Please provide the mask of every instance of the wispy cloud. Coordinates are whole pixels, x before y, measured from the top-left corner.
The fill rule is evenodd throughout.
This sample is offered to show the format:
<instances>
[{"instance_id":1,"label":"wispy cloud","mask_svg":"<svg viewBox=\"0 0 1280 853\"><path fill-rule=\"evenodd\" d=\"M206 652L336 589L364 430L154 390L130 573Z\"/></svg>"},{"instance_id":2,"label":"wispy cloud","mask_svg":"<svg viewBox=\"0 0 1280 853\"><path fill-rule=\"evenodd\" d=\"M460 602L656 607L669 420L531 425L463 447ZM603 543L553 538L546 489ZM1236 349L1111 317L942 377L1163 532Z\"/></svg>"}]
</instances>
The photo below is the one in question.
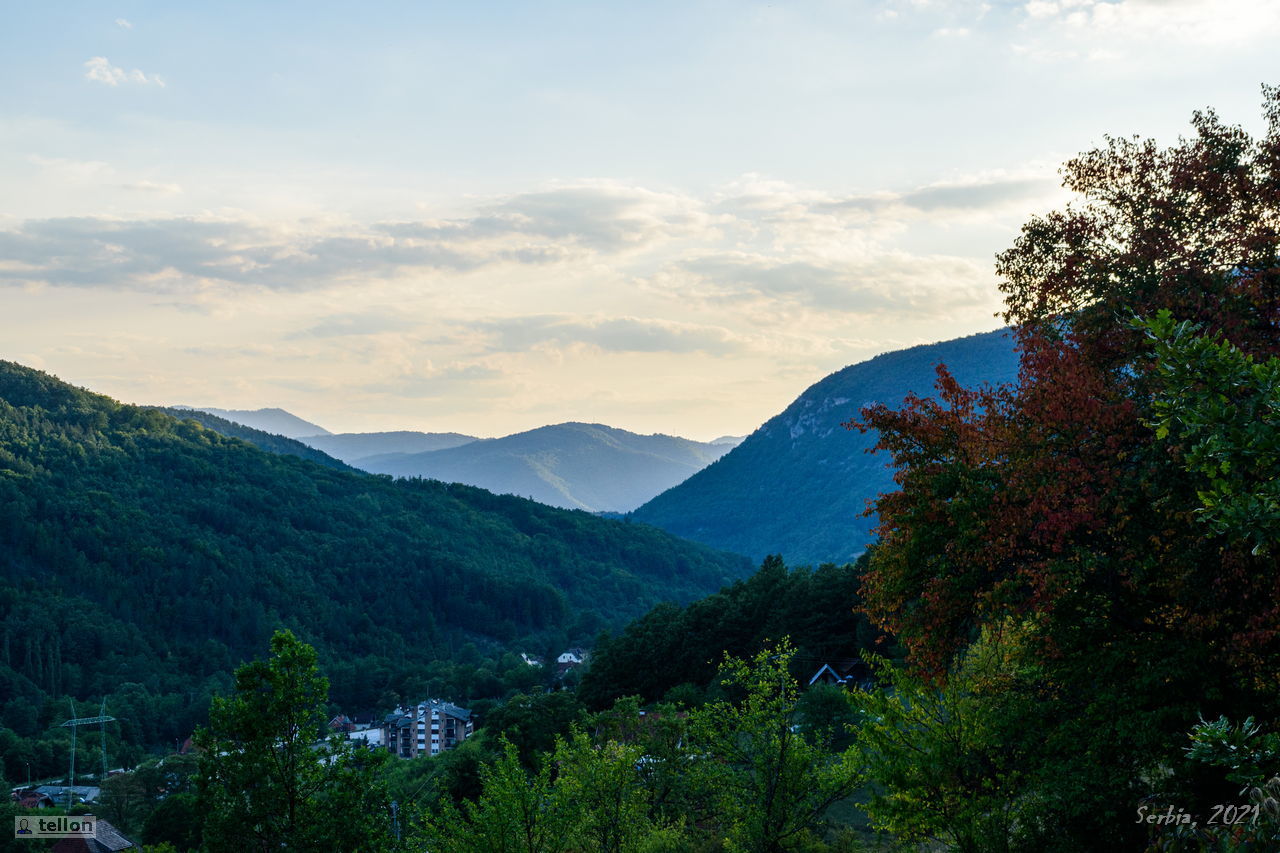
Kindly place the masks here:
<instances>
[{"instance_id":1,"label":"wispy cloud","mask_svg":"<svg viewBox=\"0 0 1280 853\"><path fill-rule=\"evenodd\" d=\"M442 287L464 276L481 287L496 276L553 275L575 284L552 312L586 296L596 281L670 299L680 297L710 305L762 306L857 314L909 311L934 312L977 303L974 293L992 285L987 259L911 252L897 244L920 224L954 228L995 215L1018 217L1026 206L1053 186L1041 177L999 176L924 186L910 191L843 195L819 192L753 177L701 198L616 186L559 187L483 202L469 215L405 222L360 224L268 223L233 216L134 220L97 217L28 220L0 233L0 284L110 288L189 296L248 291L302 292L405 283ZM492 324L484 330L504 347L575 342L603 347L728 352L740 344L723 330L650 322L639 314L611 320L575 320L545 311L514 325ZM369 331L370 318L347 314L316 322L302 335L353 335ZM117 186L148 194L180 193L177 185L141 181Z\"/></svg>"},{"instance_id":2,"label":"wispy cloud","mask_svg":"<svg viewBox=\"0 0 1280 853\"><path fill-rule=\"evenodd\" d=\"M1245 46L1266 44L1280 34L1280 19L1272 0L1029 0L1021 6L1023 36L1014 43L1013 51L1043 61L1087 59L1097 62L1122 63L1132 62L1138 54L1145 59L1154 56L1177 57L1168 51L1171 46L1237 50Z\"/></svg>"},{"instance_id":3,"label":"wispy cloud","mask_svg":"<svg viewBox=\"0 0 1280 853\"><path fill-rule=\"evenodd\" d=\"M325 316L306 328L287 336L291 339L351 337L382 334L389 332L404 332L418 327L419 323L407 318L386 313L360 312Z\"/></svg>"},{"instance_id":4,"label":"wispy cloud","mask_svg":"<svg viewBox=\"0 0 1280 853\"><path fill-rule=\"evenodd\" d=\"M159 75L153 74L149 75L136 68L129 70L111 64L107 57L98 56L87 60L84 64L85 70L85 79L114 87L124 84L154 85L162 88L166 85L164 81Z\"/></svg>"},{"instance_id":5,"label":"wispy cloud","mask_svg":"<svg viewBox=\"0 0 1280 853\"><path fill-rule=\"evenodd\" d=\"M117 18L115 21L116 26L122 29L129 30L133 29L134 27L133 23L124 18Z\"/></svg>"},{"instance_id":6,"label":"wispy cloud","mask_svg":"<svg viewBox=\"0 0 1280 853\"><path fill-rule=\"evenodd\" d=\"M818 310L862 314L909 313L917 317L985 303L991 288L990 274L971 258L919 256L889 250L858 261L828 260L781 260L768 256L740 252L710 255L677 263L656 280L668 289L719 304L761 301Z\"/></svg>"},{"instance_id":7,"label":"wispy cloud","mask_svg":"<svg viewBox=\"0 0 1280 853\"><path fill-rule=\"evenodd\" d=\"M584 345L606 352L650 352L727 354L744 350L746 341L725 328L659 319L631 317L601 317L587 318L570 315L534 315L478 321L471 326L486 335L492 350L517 352L548 344L560 347Z\"/></svg>"}]
</instances>

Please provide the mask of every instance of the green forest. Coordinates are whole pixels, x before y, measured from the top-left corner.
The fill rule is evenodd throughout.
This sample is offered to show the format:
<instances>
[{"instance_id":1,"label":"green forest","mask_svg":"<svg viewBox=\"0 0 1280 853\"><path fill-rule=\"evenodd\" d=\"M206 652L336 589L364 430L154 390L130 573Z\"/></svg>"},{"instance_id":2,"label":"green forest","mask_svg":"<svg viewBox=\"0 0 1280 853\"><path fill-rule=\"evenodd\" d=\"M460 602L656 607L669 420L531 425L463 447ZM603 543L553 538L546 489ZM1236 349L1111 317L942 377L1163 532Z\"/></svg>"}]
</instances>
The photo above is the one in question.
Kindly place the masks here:
<instances>
[{"instance_id":1,"label":"green forest","mask_svg":"<svg viewBox=\"0 0 1280 853\"><path fill-rule=\"evenodd\" d=\"M130 764L156 748L183 741L206 716L212 695L229 688L233 668L258 653L276 628L289 628L321 650L336 705L352 712L378 711L429 690L454 695L459 701L503 696L502 673L527 667L512 652L552 654L668 600L689 601L749 572L748 562L642 525L602 519L459 485L372 476L264 450L161 411L122 405L13 363L0 363L0 663L0 755L8 778L65 773L69 732L52 727L71 716L69 699L98 706L105 697L120 724L116 756Z\"/></svg>"},{"instance_id":2,"label":"green forest","mask_svg":"<svg viewBox=\"0 0 1280 853\"><path fill-rule=\"evenodd\" d=\"M162 413L119 405L10 364L0 374L0 483L4 634L3 774L13 782L37 748L62 759L49 730L66 698L119 697L121 726L155 726L125 740L149 748L197 728L198 757L168 771L161 756L112 781L102 809L158 850L701 851L1259 851L1280 849L1280 155L1280 88L1265 88L1263 137L1197 112L1190 135L1171 146L1120 138L1065 163L1061 175L1075 202L1029 221L995 265L1020 361L1017 383L966 387L939 365L935 393L849 412L848 429L870 433L896 466L895 488L876 501L878 542L853 564L794 568L771 556L751 576L741 560L645 528L434 482L392 483L265 452ZM321 735L334 708L368 708L436 689L477 705L480 731L449 753L404 761ZM589 641L596 653L576 683L555 684L509 654L521 644L545 653L568 641ZM858 658L867 676L843 687L809 684L820 663Z\"/></svg>"}]
</instances>

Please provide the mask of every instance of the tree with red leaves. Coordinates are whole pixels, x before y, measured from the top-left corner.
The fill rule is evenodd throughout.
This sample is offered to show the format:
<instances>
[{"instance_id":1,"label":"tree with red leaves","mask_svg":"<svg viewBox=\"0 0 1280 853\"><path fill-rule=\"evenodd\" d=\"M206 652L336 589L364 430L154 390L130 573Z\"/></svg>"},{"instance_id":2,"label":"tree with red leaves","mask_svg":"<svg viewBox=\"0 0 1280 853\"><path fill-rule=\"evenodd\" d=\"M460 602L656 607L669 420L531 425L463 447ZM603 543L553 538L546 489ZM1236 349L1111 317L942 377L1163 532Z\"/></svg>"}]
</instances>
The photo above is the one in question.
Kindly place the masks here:
<instances>
[{"instance_id":1,"label":"tree with red leaves","mask_svg":"<svg viewBox=\"0 0 1280 853\"><path fill-rule=\"evenodd\" d=\"M1115 783L1132 791L1178 753L1174 734L1223 706L1274 714L1280 678L1280 573L1275 552L1203 521L1204 471L1196 466L1191 434L1155 430L1179 406L1179 394L1152 343L1151 327L1136 321L1165 313L1243 355L1264 359L1280 354L1280 87L1263 89L1268 132L1257 140L1206 111L1193 116L1194 135L1169 148L1136 139L1116 139L1067 163L1061 174L1080 201L1027 223L1015 245L997 258L997 270L1022 361L1017 386L965 390L940 366L937 400L911 396L900 409L872 405L850 426L875 431L896 465L899 490L878 499L880 539L862 590L869 614L904 643L917 669L944 680L948 665L988 627L1013 621L1043 669L1045 700L1058 703L1058 723L1046 722L1045 742L1074 739L1079 760L1122 765ZM1253 471L1243 482L1270 482L1280 471Z\"/></svg>"}]
</instances>

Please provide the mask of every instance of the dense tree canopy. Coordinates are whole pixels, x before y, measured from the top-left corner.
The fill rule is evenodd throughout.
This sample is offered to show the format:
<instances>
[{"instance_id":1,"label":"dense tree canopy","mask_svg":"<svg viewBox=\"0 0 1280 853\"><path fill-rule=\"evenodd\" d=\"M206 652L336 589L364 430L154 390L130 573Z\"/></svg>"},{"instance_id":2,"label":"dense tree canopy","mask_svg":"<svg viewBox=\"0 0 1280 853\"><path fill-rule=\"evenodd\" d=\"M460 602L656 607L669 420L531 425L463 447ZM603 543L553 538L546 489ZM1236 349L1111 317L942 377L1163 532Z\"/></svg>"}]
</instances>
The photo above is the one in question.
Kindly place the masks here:
<instances>
[{"instance_id":1,"label":"dense tree canopy","mask_svg":"<svg viewBox=\"0 0 1280 853\"><path fill-rule=\"evenodd\" d=\"M1043 663L1045 686L1063 711L1045 735L1049 741L1072 729L1078 740L1062 749L1063 760L1091 751L1099 766L1124 769L1110 785L1112 799L1127 800L1139 778L1170 758L1172 741L1202 714L1224 707L1274 710L1280 673L1280 571L1265 541L1273 532L1264 498L1275 478L1274 452L1248 442L1269 440L1242 427L1241 405L1270 418L1269 368L1247 364L1280 353L1280 90L1265 89L1267 134L1256 140L1208 112L1195 114L1194 135L1165 150L1150 141L1117 139L1066 164L1063 181L1081 202L1027 223L1015 245L997 259L1009 320L1018 336L1022 367L1016 387L964 389L940 367L937 400L912 397L902 409L870 406L857 426L875 430L897 464L899 490L880 499L881 539L863 589L869 611L908 645L918 666L940 677L953 657L987 627L1011 619L1026 628L1021 639ZM1153 343L1149 320L1162 317L1156 339L1166 339L1181 320L1220 348L1176 348ZM1206 503L1230 509L1230 497L1263 500L1242 523L1223 512L1206 525ZM1249 378L1234 388L1205 390L1215 376ZM1083 734L1072 721L1094 721Z\"/></svg>"},{"instance_id":2,"label":"dense tree canopy","mask_svg":"<svg viewBox=\"0 0 1280 853\"><path fill-rule=\"evenodd\" d=\"M698 697L717 675L719 656L725 653L743 657L754 656L762 647L789 636L798 648L791 660L795 676L809 677L823 664L856 657L859 649L872 647L879 636L855 609L861 569L867 562L790 570L778 556L766 558L756 573L686 607L663 603L627 626L623 632L598 643L579 691L584 703L593 708L606 708L617 696L636 695L652 702L683 686L685 698Z\"/></svg>"}]
</instances>

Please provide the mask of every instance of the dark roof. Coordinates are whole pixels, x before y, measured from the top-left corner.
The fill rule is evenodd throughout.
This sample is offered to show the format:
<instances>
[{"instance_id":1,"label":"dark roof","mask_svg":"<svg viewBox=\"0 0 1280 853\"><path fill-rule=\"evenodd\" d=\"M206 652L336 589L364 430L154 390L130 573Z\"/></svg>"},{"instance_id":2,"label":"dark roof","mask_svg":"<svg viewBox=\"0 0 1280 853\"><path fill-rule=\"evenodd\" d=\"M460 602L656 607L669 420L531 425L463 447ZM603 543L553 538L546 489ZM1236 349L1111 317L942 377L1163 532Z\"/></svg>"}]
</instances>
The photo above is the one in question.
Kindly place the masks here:
<instances>
[{"instance_id":1,"label":"dark roof","mask_svg":"<svg viewBox=\"0 0 1280 853\"><path fill-rule=\"evenodd\" d=\"M869 680L871 673L870 669L864 661L859 658L851 658L840 660L834 660L823 664L814 674L808 683L812 684L819 680L825 673L834 681L841 683L856 683Z\"/></svg>"},{"instance_id":2,"label":"dark roof","mask_svg":"<svg viewBox=\"0 0 1280 853\"><path fill-rule=\"evenodd\" d=\"M96 830L95 842L101 845L103 850L110 851L116 851L133 848L136 846L113 826L104 820L99 820Z\"/></svg>"},{"instance_id":3,"label":"dark roof","mask_svg":"<svg viewBox=\"0 0 1280 853\"><path fill-rule=\"evenodd\" d=\"M101 789L94 786L74 786L44 785L35 789L37 793L45 794L51 797L56 801L65 801L66 796L65 792L69 787L75 796L83 800L91 800L100 795Z\"/></svg>"},{"instance_id":4,"label":"dark roof","mask_svg":"<svg viewBox=\"0 0 1280 853\"><path fill-rule=\"evenodd\" d=\"M66 838L58 840L52 847L52 853L116 853L123 850L137 849L137 846L123 835L113 826L105 820L96 819L95 834L94 838Z\"/></svg>"},{"instance_id":5,"label":"dark roof","mask_svg":"<svg viewBox=\"0 0 1280 853\"><path fill-rule=\"evenodd\" d=\"M430 707L442 713L465 721L469 719L471 713L469 709L465 709L447 702L442 702L438 703L433 703Z\"/></svg>"},{"instance_id":6,"label":"dark roof","mask_svg":"<svg viewBox=\"0 0 1280 853\"><path fill-rule=\"evenodd\" d=\"M47 794L31 791L33 792L25 792L15 795L18 805L23 808L37 808L54 804L53 799Z\"/></svg>"}]
</instances>

